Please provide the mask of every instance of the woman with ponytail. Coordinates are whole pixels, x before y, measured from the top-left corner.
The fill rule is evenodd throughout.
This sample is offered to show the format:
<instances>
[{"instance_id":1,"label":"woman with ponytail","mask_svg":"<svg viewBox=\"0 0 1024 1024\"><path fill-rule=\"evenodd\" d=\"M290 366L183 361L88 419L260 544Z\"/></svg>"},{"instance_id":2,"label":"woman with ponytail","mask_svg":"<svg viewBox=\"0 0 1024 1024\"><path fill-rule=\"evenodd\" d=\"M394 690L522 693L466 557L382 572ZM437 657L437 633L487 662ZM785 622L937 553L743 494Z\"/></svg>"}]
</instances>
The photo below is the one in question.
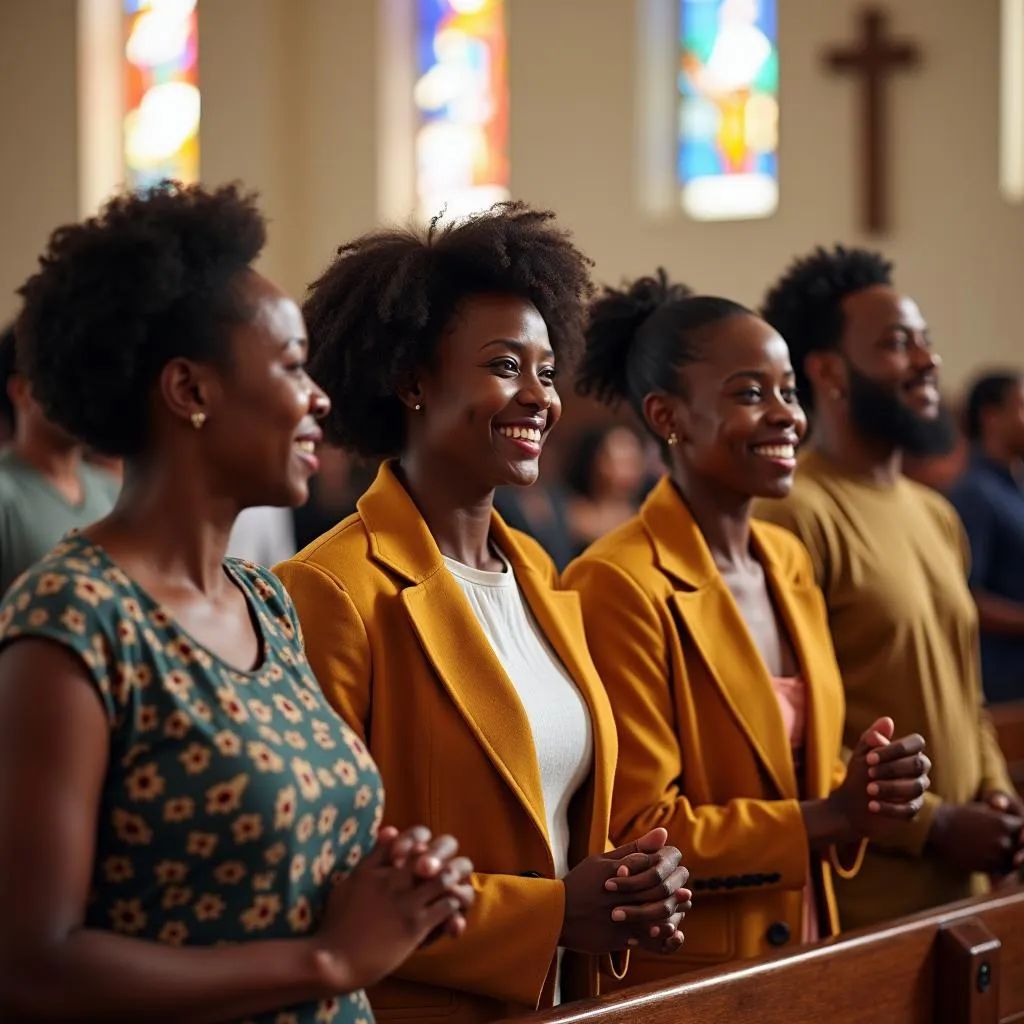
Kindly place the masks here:
<instances>
[{"instance_id":1,"label":"woman with ponytail","mask_svg":"<svg viewBox=\"0 0 1024 1024\"><path fill-rule=\"evenodd\" d=\"M634 518L592 546L566 570L565 585L580 591L590 651L607 688L618 726L620 751L612 808L612 834L618 843L663 826L671 843L686 851L699 904L680 952L659 962L639 952L630 971L631 984L827 937L838 931L832 872L857 871L863 839L918 813L930 763L916 734L895 741L893 720L880 718L845 759L840 752L845 703L824 608L806 552L790 533L750 519L754 497L782 497L792 485L797 449L806 429L786 343L769 325L744 307L726 299L695 295L660 272L621 290L607 289L591 306L578 390L613 405L625 399L662 448L668 471Z\"/></svg>"}]
</instances>

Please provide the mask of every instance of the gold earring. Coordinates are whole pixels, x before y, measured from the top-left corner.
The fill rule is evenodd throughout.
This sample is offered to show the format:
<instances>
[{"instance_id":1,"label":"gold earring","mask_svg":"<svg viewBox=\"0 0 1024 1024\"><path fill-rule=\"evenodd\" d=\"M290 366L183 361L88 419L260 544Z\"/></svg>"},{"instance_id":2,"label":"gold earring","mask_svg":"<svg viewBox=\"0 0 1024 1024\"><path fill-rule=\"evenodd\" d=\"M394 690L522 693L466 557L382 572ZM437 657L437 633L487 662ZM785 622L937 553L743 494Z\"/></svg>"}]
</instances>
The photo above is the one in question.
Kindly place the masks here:
<instances>
[{"instance_id":1,"label":"gold earring","mask_svg":"<svg viewBox=\"0 0 1024 1024\"><path fill-rule=\"evenodd\" d=\"M675 431L671 431L666 440L669 447L677 445L679 440L678 436Z\"/></svg>"},{"instance_id":2,"label":"gold earring","mask_svg":"<svg viewBox=\"0 0 1024 1024\"><path fill-rule=\"evenodd\" d=\"M192 426L197 430L200 430L206 422L207 414L201 411L196 411L191 414L190 418Z\"/></svg>"}]
</instances>

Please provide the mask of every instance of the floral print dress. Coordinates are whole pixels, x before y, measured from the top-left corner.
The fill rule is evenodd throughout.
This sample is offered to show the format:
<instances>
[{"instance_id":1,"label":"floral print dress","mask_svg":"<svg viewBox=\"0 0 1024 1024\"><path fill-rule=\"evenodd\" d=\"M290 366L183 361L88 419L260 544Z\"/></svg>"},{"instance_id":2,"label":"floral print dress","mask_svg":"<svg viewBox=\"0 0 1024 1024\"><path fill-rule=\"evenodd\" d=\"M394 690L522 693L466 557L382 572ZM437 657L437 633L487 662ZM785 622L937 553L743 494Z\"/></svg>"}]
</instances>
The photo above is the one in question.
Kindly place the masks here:
<instances>
[{"instance_id":1,"label":"floral print dress","mask_svg":"<svg viewBox=\"0 0 1024 1024\"><path fill-rule=\"evenodd\" d=\"M268 570L229 558L224 569L246 597L262 635L260 667L248 673L228 665L185 634L166 610L132 582L101 549L81 535L72 535L16 583L0 605L0 646L24 636L48 638L73 651L84 662L110 722L110 759L101 802L93 882L85 926L170 945L204 946L307 935L313 930L332 881L349 873L373 846L383 810L381 779L366 747L326 703L304 656L295 610L283 587ZM259 1016L260 1024L369 1023L374 1019L362 992Z\"/></svg>"}]
</instances>

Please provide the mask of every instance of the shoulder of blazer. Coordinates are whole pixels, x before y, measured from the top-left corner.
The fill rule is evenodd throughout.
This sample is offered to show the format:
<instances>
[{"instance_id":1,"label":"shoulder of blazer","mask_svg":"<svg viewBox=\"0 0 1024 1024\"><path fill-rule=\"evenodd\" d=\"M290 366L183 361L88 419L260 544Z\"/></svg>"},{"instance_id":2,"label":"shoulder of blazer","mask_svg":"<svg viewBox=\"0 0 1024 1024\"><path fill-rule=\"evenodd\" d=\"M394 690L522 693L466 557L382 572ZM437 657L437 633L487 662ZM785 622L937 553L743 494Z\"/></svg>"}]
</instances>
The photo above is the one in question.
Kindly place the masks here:
<instances>
[{"instance_id":1,"label":"shoulder of blazer","mask_svg":"<svg viewBox=\"0 0 1024 1024\"><path fill-rule=\"evenodd\" d=\"M370 537L358 512L347 517L334 527L311 542L286 562L304 564L318 568L344 586L350 582L354 569L358 572L364 571L371 557Z\"/></svg>"},{"instance_id":2,"label":"shoulder of blazer","mask_svg":"<svg viewBox=\"0 0 1024 1024\"><path fill-rule=\"evenodd\" d=\"M622 524L595 541L571 562L564 575L569 573L573 566L592 561L608 562L631 573L635 570L647 566L653 567L656 563L655 553L649 533L640 514L636 514Z\"/></svg>"},{"instance_id":3,"label":"shoulder of blazer","mask_svg":"<svg viewBox=\"0 0 1024 1024\"><path fill-rule=\"evenodd\" d=\"M416 506L395 475L390 463L383 463L374 482L358 502L357 511L308 545L289 561L310 564L322 570L347 589L363 589L369 579L400 576L410 583L419 583L444 568L441 554ZM507 526L495 511L492 521L492 529L497 543L516 570L533 573L545 586L557 589L558 577L554 564L541 545L532 538Z\"/></svg>"}]
</instances>

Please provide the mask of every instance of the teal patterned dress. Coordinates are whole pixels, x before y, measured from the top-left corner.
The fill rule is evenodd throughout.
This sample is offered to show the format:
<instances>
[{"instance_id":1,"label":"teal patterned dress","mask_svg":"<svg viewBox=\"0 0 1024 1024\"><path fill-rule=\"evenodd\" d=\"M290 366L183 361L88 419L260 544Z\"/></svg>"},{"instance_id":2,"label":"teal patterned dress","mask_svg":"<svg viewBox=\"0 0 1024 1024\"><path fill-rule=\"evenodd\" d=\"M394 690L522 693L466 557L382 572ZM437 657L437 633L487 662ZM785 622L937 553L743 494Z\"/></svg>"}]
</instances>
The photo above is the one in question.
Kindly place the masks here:
<instances>
[{"instance_id":1,"label":"teal patterned dress","mask_svg":"<svg viewBox=\"0 0 1024 1024\"><path fill-rule=\"evenodd\" d=\"M49 638L76 653L87 668L110 723L110 759L101 802L88 927L171 945L204 946L307 935L314 929L332 881L347 875L373 846L383 810L382 780L366 747L325 702L304 655L295 610L279 581L265 569L229 558L224 569L247 598L262 634L261 666L248 673L228 665L182 632L170 614L119 570L100 547L74 534L15 584L0 606L0 647L22 636ZM259 1024L371 1024L373 1017L362 992L259 1016Z\"/></svg>"}]
</instances>

